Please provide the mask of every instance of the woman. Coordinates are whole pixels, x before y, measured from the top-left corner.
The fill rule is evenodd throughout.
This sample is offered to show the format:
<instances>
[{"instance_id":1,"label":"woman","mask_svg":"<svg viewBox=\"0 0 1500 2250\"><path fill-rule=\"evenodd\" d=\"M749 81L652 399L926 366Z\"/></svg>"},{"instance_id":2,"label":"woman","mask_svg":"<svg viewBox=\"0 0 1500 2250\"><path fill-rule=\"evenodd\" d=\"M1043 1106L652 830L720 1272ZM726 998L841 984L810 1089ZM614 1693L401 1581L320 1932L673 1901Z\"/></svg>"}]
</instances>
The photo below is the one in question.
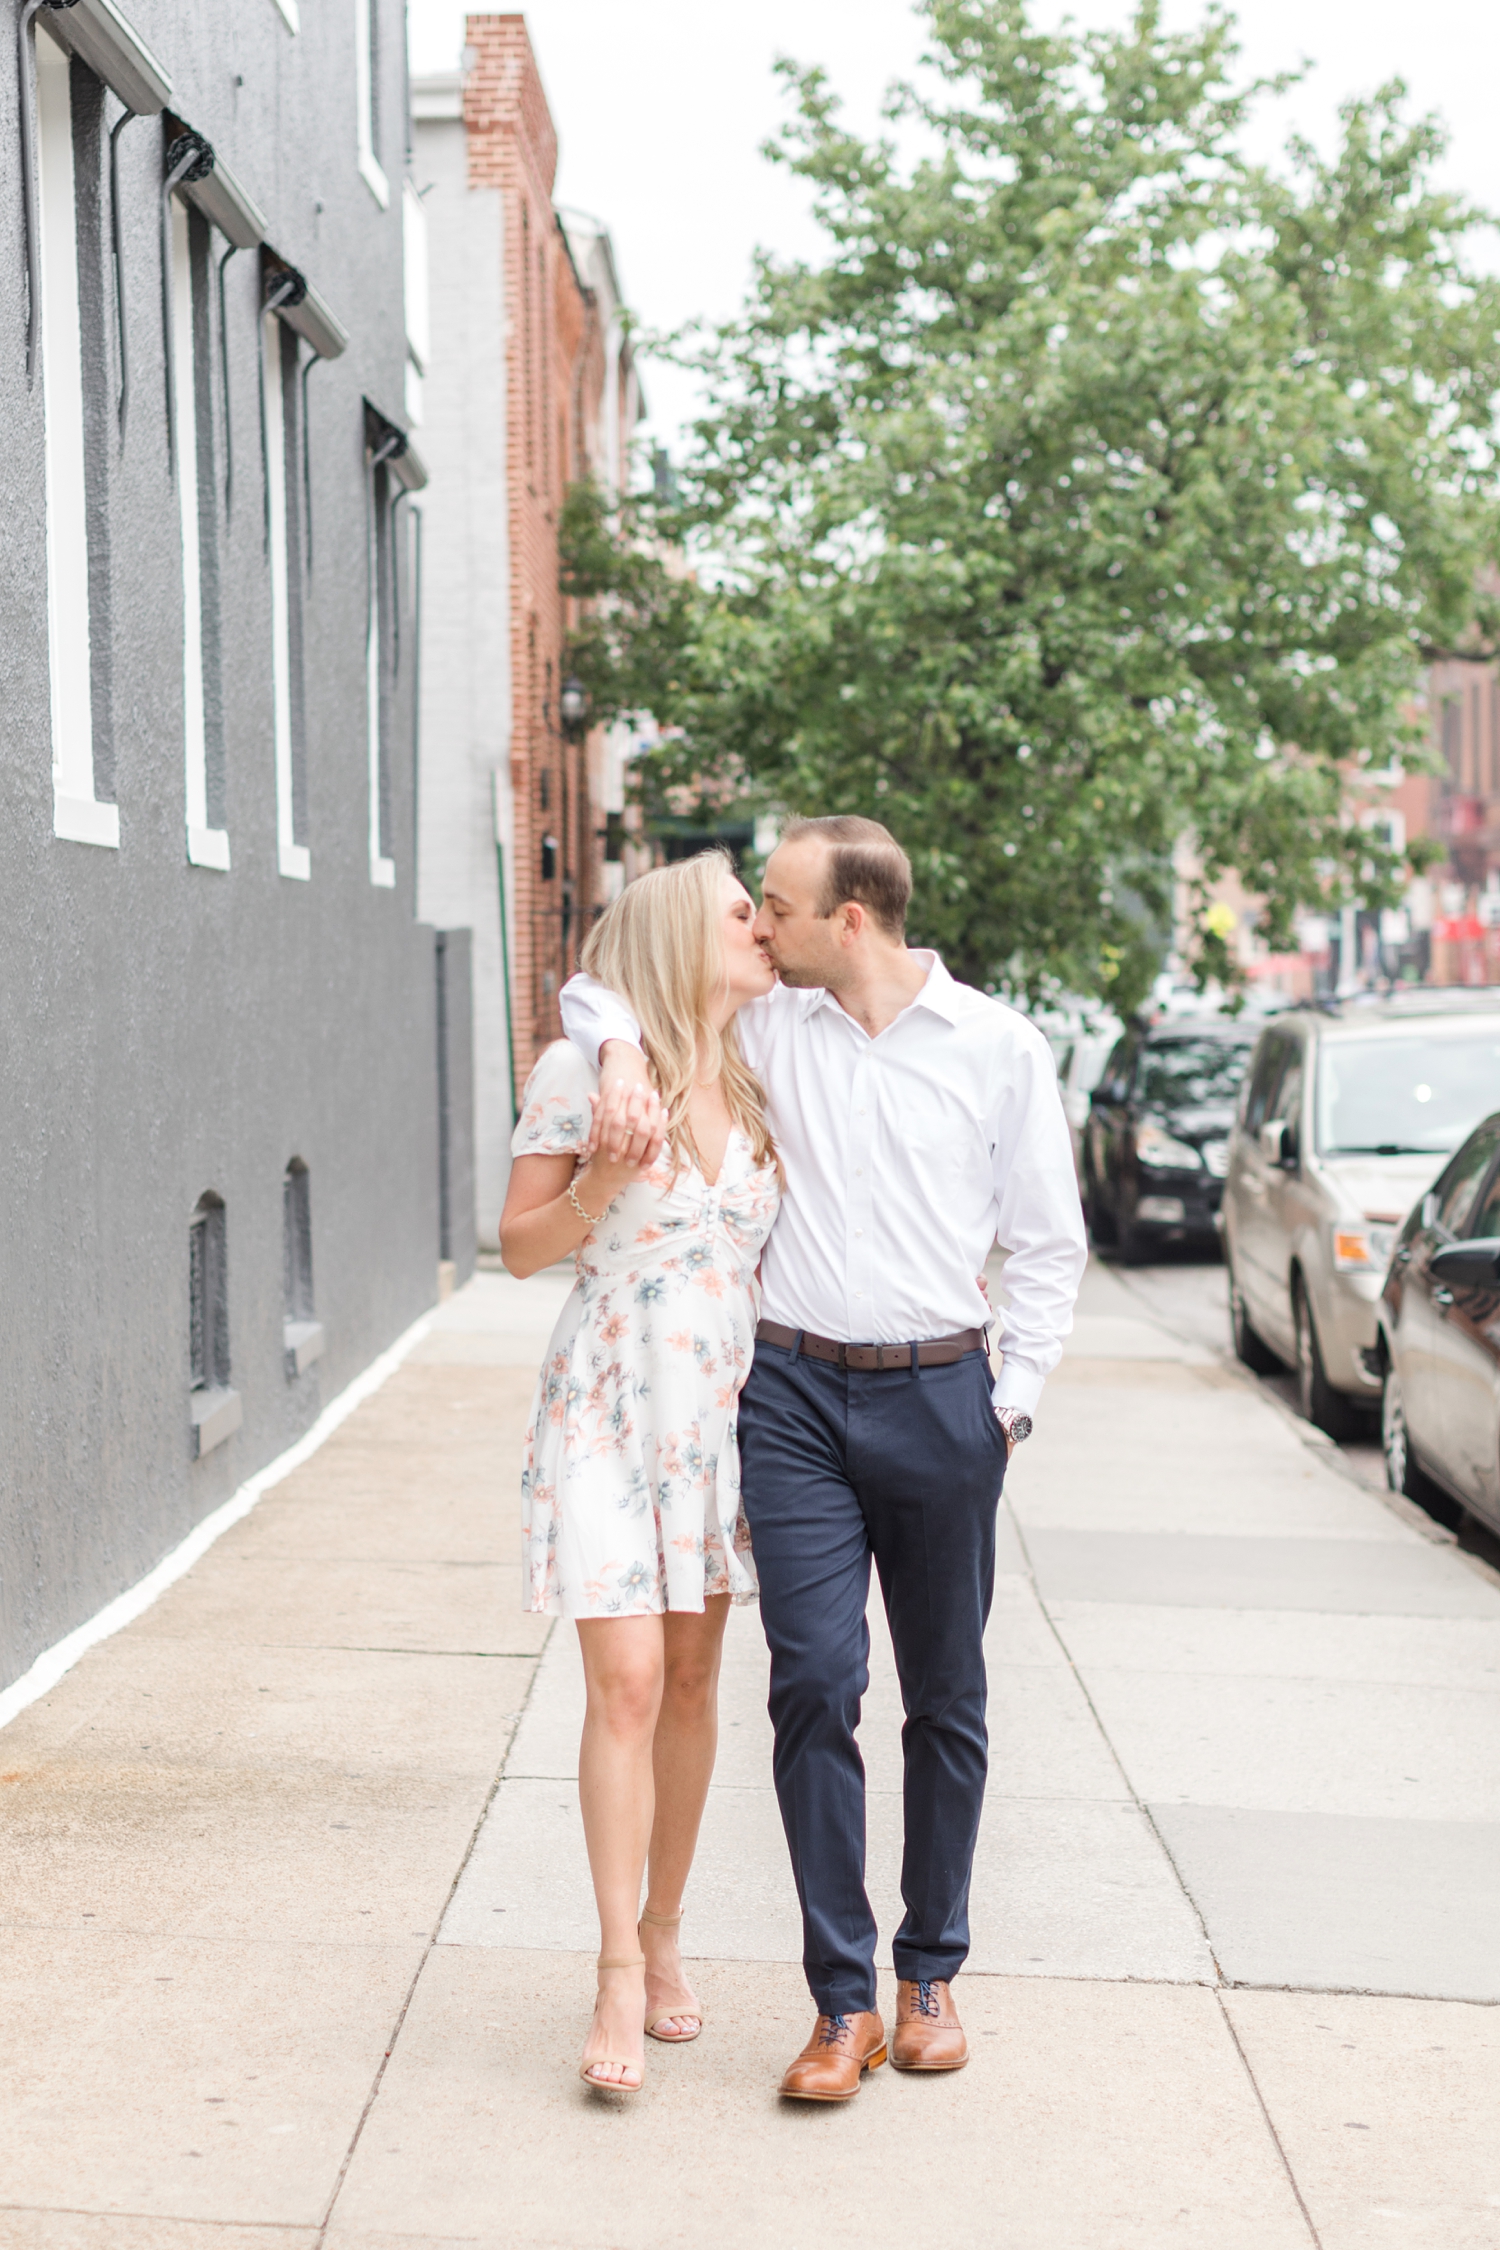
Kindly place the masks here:
<instances>
[{"instance_id":1,"label":"woman","mask_svg":"<svg viewBox=\"0 0 1500 2250\"><path fill-rule=\"evenodd\" d=\"M500 1237L507 1268L522 1278L572 1253L578 1278L553 1335L534 1403L523 1482L524 1560L531 1609L577 1620L588 1692L579 1775L584 1827L601 1926L598 1993L579 2073L593 2086L636 2092L644 2081L643 2033L678 2042L698 2036L704 2013L684 1975L677 1943L682 1901L716 1750L718 1666L729 1599L755 1591L739 1498L736 1404L753 1352L759 1255L779 1205L779 1174L759 1087L738 1053L732 1022L738 1006L770 989L775 976L753 936L754 906L723 853L710 853L638 878L604 914L584 947L583 966L631 1002L669 1125L664 1147L645 1169L597 1155L580 1168L598 1076L564 1041L543 1054L526 1088Z\"/></svg>"}]
</instances>

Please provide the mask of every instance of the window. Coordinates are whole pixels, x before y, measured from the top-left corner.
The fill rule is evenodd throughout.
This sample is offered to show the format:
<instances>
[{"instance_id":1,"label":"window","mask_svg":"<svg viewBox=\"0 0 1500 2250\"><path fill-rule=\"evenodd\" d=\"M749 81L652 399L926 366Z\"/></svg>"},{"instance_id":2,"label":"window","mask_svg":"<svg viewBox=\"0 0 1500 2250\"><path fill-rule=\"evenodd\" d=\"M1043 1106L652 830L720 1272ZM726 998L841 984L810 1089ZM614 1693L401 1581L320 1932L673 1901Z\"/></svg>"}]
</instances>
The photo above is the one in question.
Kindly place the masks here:
<instances>
[{"instance_id":1,"label":"window","mask_svg":"<svg viewBox=\"0 0 1500 2250\"><path fill-rule=\"evenodd\" d=\"M1290 1047L1287 1067L1275 1094L1274 1117L1286 1125L1282 1148L1282 1161L1291 1164L1300 1160L1304 1074L1302 1051L1295 1044Z\"/></svg>"},{"instance_id":2,"label":"window","mask_svg":"<svg viewBox=\"0 0 1500 2250\"><path fill-rule=\"evenodd\" d=\"M1290 1043L1284 1036L1273 1034L1264 1038L1258 1050L1247 1082L1243 1101L1242 1120L1244 1130L1251 1135L1257 1134L1266 1119L1290 1050Z\"/></svg>"},{"instance_id":3,"label":"window","mask_svg":"<svg viewBox=\"0 0 1500 2250\"><path fill-rule=\"evenodd\" d=\"M1408 1152L1441 1155L1456 1149L1493 1106L1500 1079L1500 1039L1477 1023L1454 1034L1415 1031L1391 1038L1329 1042L1321 1059L1318 1081L1318 1148L1323 1153L1394 1155Z\"/></svg>"},{"instance_id":4,"label":"window","mask_svg":"<svg viewBox=\"0 0 1500 2250\"><path fill-rule=\"evenodd\" d=\"M90 595L89 505L70 56L38 24L35 31L41 366L42 370L49 668L55 835L68 840L118 849L119 819L116 805L100 800L95 786L94 685Z\"/></svg>"},{"instance_id":5,"label":"window","mask_svg":"<svg viewBox=\"0 0 1500 2250\"><path fill-rule=\"evenodd\" d=\"M200 1457L213 1449L241 1425L242 1414L240 1398L230 1387L230 1366L225 1211L222 1199L210 1190L200 1197L189 1226L189 1302L190 1415L194 1454Z\"/></svg>"},{"instance_id":6,"label":"window","mask_svg":"<svg viewBox=\"0 0 1500 2250\"><path fill-rule=\"evenodd\" d=\"M380 0L352 0L355 13L355 68L358 168L382 210L390 201L387 177L379 159L381 46L379 16Z\"/></svg>"},{"instance_id":7,"label":"window","mask_svg":"<svg viewBox=\"0 0 1500 2250\"><path fill-rule=\"evenodd\" d=\"M1500 1172L1491 1176L1484 1192L1476 1207L1471 1207L1469 1234L1473 1239L1488 1240L1500 1239Z\"/></svg>"},{"instance_id":8,"label":"window","mask_svg":"<svg viewBox=\"0 0 1500 2250\"><path fill-rule=\"evenodd\" d=\"M1463 1233L1485 1176L1495 1156L1500 1132L1492 1126L1476 1133L1458 1153L1439 1179L1432 1193L1435 1225L1451 1238ZM1486 1230L1481 1226L1472 1231L1482 1235Z\"/></svg>"},{"instance_id":9,"label":"window","mask_svg":"<svg viewBox=\"0 0 1500 2250\"><path fill-rule=\"evenodd\" d=\"M1122 1103L1128 1100L1135 1059L1135 1047L1131 1035L1127 1033L1120 1038L1107 1059L1098 1089L1099 1100L1104 1103Z\"/></svg>"},{"instance_id":10,"label":"window","mask_svg":"<svg viewBox=\"0 0 1500 2250\"><path fill-rule=\"evenodd\" d=\"M268 303L263 315L261 376L266 503L266 532L272 601L273 712L279 873L300 881L310 878L310 852L307 843L307 794L304 671L304 568L302 522L302 481L298 473L301 405L297 334L278 318L273 303L286 281L268 271Z\"/></svg>"},{"instance_id":11,"label":"window","mask_svg":"<svg viewBox=\"0 0 1500 2250\"><path fill-rule=\"evenodd\" d=\"M230 865L229 838L225 827L218 486L215 470L209 227L202 215L173 194L170 218L174 464L178 493L182 563L185 814L188 860L194 864L227 871Z\"/></svg>"},{"instance_id":12,"label":"window","mask_svg":"<svg viewBox=\"0 0 1500 2250\"><path fill-rule=\"evenodd\" d=\"M201 1197L190 1224L190 1320L191 1386L195 1391L225 1386L229 1379L227 1280L225 1252L225 1206L220 1198L210 1192Z\"/></svg>"},{"instance_id":13,"label":"window","mask_svg":"<svg viewBox=\"0 0 1500 2250\"><path fill-rule=\"evenodd\" d=\"M322 1353L325 1334L314 1313L309 1170L302 1158L292 1157L283 1178L283 1270L284 1292L283 1344L287 1376L290 1381L305 1372Z\"/></svg>"},{"instance_id":14,"label":"window","mask_svg":"<svg viewBox=\"0 0 1500 2250\"><path fill-rule=\"evenodd\" d=\"M288 1320L310 1319L313 1309L309 1177L308 1168L302 1160L294 1157L288 1165L283 1182L283 1227L285 1312Z\"/></svg>"},{"instance_id":15,"label":"window","mask_svg":"<svg viewBox=\"0 0 1500 2250\"><path fill-rule=\"evenodd\" d=\"M413 426L419 426L423 417L423 380L430 356L430 300L428 231L425 204L411 181L406 180L403 195L404 294L407 359L405 378L405 405L407 418Z\"/></svg>"},{"instance_id":16,"label":"window","mask_svg":"<svg viewBox=\"0 0 1500 2250\"><path fill-rule=\"evenodd\" d=\"M371 884L385 889L395 886L395 865L389 849L392 824L390 752L392 669L391 636L387 629L387 617L394 619L399 598L390 474L383 462L372 458L368 476L368 531L366 669L369 812L369 864Z\"/></svg>"},{"instance_id":17,"label":"window","mask_svg":"<svg viewBox=\"0 0 1500 2250\"><path fill-rule=\"evenodd\" d=\"M1250 1040L1180 1038L1146 1046L1135 1097L1143 1106L1169 1109L1228 1104L1236 1096L1249 1053Z\"/></svg>"}]
</instances>

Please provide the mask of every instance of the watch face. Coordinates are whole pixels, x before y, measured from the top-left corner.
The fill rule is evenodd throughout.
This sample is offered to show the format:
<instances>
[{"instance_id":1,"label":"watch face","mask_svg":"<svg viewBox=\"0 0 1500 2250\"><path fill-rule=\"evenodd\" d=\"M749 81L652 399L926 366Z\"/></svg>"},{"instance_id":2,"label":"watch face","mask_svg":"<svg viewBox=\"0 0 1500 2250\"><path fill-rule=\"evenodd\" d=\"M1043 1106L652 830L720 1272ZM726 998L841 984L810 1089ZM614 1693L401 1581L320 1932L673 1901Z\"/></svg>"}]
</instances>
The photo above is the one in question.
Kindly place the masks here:
<instances>
[{"instance_id":1,"label":"watch face","mask_svg":"<svg viewBox=\"0 0 1500 2250\"><path fill-rule=\"evenodd\" d=\"M1005 1425L1012 1443L1024 1442L1031 1435L1033 1426L1032 1418L1024 1413L1017 1413L1009 1417Z\"/></svg>"}]
</instances>

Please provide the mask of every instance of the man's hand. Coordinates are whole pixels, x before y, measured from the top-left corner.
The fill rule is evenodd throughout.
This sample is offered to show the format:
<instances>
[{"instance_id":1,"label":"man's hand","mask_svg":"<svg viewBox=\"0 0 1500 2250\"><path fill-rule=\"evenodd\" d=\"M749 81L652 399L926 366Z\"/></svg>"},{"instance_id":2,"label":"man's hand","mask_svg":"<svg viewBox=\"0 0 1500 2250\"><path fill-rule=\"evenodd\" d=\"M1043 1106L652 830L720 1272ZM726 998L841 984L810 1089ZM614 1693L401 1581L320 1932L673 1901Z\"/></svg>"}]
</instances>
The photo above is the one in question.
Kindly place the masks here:
<instances>
[{"instance_id":1,"label":"man's hand","mask_svg":"<svg viewBox=\"0 0 1500 2250\"><path fill-rule=\"evenodd\" d=\"M594 1117L586 1155L601 1152L611 1164L647 1169L655 1162L665 1139L667 1118L658 1094L649 1081L645 1057L639 1048L626 1041L608 1040L600 1053L600 1089L593 1099Z\"/></svg>"}]
</instances>

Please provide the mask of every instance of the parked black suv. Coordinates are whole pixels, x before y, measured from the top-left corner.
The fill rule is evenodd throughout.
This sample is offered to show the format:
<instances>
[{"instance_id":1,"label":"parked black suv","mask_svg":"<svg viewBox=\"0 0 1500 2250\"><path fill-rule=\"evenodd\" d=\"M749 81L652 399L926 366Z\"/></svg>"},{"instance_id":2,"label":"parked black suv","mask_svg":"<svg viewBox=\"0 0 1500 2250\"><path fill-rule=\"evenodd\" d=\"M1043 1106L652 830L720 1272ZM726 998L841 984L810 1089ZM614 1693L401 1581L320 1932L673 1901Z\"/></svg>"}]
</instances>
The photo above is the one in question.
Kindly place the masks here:
<instances>
[{"instance_id":1,"label":"parked black suv","mask_svg":"<svg viewBox=\"0 0 1500 2250\"><path fill-rule=\"evenodd\" d=\"M1130 1260L1165 1242L1212 1241L1227 1167L1228 1138L1239 1089L1259 1027L1235 1019L1177 1018L1130 1028L1118 1042L1093 1093L1083 1148L1083 1194L1092 1240Z\"/></svg>"}]
</instances>

